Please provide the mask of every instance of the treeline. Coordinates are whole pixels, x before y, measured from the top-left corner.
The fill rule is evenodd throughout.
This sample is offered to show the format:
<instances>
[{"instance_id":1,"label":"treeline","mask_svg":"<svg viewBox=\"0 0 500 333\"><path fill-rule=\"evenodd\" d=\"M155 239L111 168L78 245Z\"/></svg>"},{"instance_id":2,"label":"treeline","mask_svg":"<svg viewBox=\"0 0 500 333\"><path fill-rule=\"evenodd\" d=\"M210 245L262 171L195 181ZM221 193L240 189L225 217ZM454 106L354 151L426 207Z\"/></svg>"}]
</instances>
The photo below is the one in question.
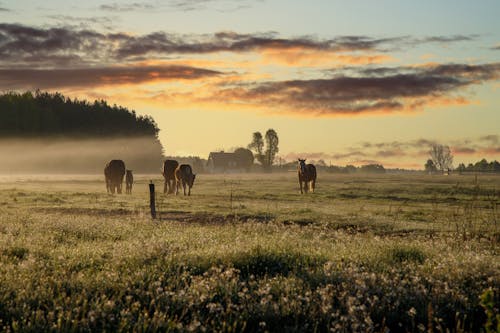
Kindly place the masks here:
<instances>
[{"instance_id":1,"label":"treeline","mask_svg":"<svg viewBox=\"0 0 500 333\"><path fill-rule=\"evenodd\" d=\"M110 106L105 100L97 100L91 103L85 100L71 99L59 93L50 93L37 90L33 93L29 91L24 93L9 92L0 95L0 136L6 137L49 136L63 135L68 136L104 136L108 137L131 136L157 136L159 129L155 121L150 116L138 116L135 112L121 106Z\"/></svg>"},{"instance_id":2,"label":"treeline","mask_svg":"<svg viewBox=\"0 0 500 333\"><path fill-rule=\"evenodd\" d=\"M458 166L456 170L461 173L466 172L477 172L496 173L500 173L500 163L496 160L489 162L485 159L483 159L475 163L470 163L466 166L462 163Z\"/></svg>"},{"instance_id":3,"label":"treeline","mask_svg":"<svg viewBox=\"0 0 500 333\"><path fill-rule=\"evenodd\" d=\"M133 111L121 106L111 106L104 100L89 102L85 100L71 99L59 93L37 92L17 93L11 92L0 95L0 156L8 157L0 160L0 173L101 173L106 162L112 159L123 159L127 168L142 173L158 173L163 159L163 148L158 138L159 129L155 121L149 116L139 116Z\"/></svg>"}]
</instances>

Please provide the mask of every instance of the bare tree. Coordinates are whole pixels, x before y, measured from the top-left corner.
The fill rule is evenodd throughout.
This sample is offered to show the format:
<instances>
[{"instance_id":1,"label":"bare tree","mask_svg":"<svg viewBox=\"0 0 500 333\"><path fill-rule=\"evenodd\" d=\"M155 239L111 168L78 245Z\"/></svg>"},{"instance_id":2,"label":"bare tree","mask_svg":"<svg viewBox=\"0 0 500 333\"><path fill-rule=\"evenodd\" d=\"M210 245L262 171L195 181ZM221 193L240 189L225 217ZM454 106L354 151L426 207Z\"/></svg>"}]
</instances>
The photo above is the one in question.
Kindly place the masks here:
<instances>
[{"instance_id":1,"label":"bare tree","mask_svg":"<svg viewBox=\"0 0 500 333\"><path fill-rule=\"evenodd\" d=\"M450 146L446 146L438 144L433 144L429 152L430 157L436 168L442 172L447 171L452 168L453 156L449 147Z\"/></svg>"}]
</instances>

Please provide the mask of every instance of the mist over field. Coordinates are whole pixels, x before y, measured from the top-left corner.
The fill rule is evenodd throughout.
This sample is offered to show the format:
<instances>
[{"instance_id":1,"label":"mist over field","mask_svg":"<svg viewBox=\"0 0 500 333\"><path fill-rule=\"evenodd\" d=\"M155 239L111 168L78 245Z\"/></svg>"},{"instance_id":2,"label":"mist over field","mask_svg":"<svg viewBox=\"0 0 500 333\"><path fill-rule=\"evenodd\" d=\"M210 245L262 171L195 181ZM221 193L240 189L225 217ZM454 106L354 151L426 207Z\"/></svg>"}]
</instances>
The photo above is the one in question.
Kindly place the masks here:
<instances>
[{"instance_id":1,"label":"mist over field","mask_svg":"<svg viewBox=\"0 0 500 333\"><path fill-rule=\"evenodd\" d=\"M162 148L160 143L148 137L87 138L70 138L59 137L55 138L16 138L0 139L0 174L19 174L23 173L40 174L74 174L78 173L91 174L101 174L106 163L113 159L122 159L125 163L127 168L139 173L160 173L162 158Z\"/></svg>"}]
</instances>

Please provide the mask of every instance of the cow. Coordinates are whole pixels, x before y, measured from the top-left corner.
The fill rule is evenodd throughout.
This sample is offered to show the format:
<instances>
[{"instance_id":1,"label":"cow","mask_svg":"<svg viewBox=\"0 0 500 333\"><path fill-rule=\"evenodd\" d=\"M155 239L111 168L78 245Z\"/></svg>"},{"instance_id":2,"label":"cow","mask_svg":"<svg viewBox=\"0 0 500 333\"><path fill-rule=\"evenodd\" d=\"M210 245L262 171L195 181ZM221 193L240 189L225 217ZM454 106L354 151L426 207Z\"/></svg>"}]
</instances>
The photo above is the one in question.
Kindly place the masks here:
<instances>
[{"instance_id":1,"label":"cow","mask_svg":"<svg viewBox=\"0 0 500 333\"><path fill-rule=\"evenodd\" d=\"M165 160L163 166L162 174L163 174L165 180L164 187L164 193L174 193L175 177L175 171L179 164L176 160Z\"/></svg>"},{"instance_id":2,"label":"cow","mask_svg":"<svg viewBox=\"0 0 500 333\"><path fill-rule=\"evenodd\" d=\"M125 178L126 180L126 192L127 194L131 194L132 193L132 189L133 183L134 182L132 170L126 170L126 174Z\"/></svg>"},{"instance_id":3,"label":"cow","mask_svg":"<svg viewBox=\"0 0 500 333\"><path fill-rule=\"evenodd\" d=\"M122 186L123 178L125 174L125 163L121 160L112 160L105 165L104 173L106 182L107 193L115 194L115 188L117 192L120 195L122 191Z\"/></svg>"},{"instance_id":4,"label":"cow","mask_svg":"<svg viewBox=\"0 0 500 333\"><path fill-rule=\"evenodd\" d=\"M188 186L188 193L187 195L190 196L190 192L193 185L196 176L197 175L193 174L191 166L188 164L182 164L177 167L175 171L176 187L176 195L178 194L181 184L182 184L184 195L186 195L186 185Z\"/></svg>"},{"instance_id":5,"label":"cow","mask_svg":"<svg viewBox=\"0 0 500 333\"><path fill-rule=\"evenodd\" d=\"M313 193L315 189L315 184L317 175L315 166L312 164L305 164L305 159L298 159L298 175L301 195L303 193L303 189L302 182L304 182L304 191L306 194L310 188Z\"/></svg>"}]
</instances>

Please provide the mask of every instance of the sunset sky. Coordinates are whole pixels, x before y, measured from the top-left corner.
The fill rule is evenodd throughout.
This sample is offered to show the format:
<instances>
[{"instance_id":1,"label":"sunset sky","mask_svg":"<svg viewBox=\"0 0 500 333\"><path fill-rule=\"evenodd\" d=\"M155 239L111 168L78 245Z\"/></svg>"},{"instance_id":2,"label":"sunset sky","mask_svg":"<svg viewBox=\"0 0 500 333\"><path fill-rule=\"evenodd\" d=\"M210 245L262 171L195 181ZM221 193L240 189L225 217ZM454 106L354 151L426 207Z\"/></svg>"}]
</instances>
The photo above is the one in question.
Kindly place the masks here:
<instances>
[{"instance_id":1,"label":"sunset sky","mask_svg":"<svg viewBox=\"0 0 500 333\"><path fill-rule=\"evenodd\" d=\"M454 164L474 162L481 158L500 160L500 1L496 0L407 0L187 0L115 1L111 0L63 1L2 0L0 6L0 90L5 91L45 90L61 92L70 97L106 100L152 116L161 128L160 137L167 155L197 155L206 158L210 151L246 146L251 140L253 132L275 128L280 138L280 157L289 160L301 157L337 165L379 163L387 167L423 168L430 145L435 142L450 146L455 156Z\"/></svg>"}]
</instances>

